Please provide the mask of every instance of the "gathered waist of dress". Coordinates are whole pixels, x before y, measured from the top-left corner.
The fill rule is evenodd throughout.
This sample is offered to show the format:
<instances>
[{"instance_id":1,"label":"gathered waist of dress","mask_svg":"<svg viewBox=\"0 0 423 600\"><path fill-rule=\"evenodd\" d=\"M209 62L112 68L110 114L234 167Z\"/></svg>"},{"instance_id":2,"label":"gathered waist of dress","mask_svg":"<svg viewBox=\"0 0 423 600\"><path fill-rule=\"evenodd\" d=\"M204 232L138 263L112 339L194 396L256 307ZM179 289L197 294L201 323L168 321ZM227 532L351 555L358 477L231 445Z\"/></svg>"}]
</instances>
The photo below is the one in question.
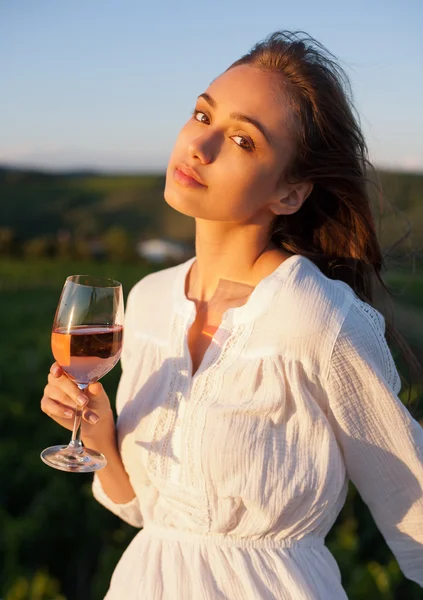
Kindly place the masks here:
<instances>
[{"instance_id":1,"label":"gathered waist of dress","mask_svg":"<svg viewBox=\"0 0 423 600\"><path fill-rule=\"evenodd\" d=\"M186 530L182 530L164 526L153 521L149 521L144 524L141 534L144 533L156 539L189 542L207 545L225 547L254 548L272 548L276 549L291 548L324 547L324 537L313 535L308 535L300 539L292 538L286 538L278 539L267 537L256 539L243 536L212 532L202 534Z\"/></svg>"}]
</instances>

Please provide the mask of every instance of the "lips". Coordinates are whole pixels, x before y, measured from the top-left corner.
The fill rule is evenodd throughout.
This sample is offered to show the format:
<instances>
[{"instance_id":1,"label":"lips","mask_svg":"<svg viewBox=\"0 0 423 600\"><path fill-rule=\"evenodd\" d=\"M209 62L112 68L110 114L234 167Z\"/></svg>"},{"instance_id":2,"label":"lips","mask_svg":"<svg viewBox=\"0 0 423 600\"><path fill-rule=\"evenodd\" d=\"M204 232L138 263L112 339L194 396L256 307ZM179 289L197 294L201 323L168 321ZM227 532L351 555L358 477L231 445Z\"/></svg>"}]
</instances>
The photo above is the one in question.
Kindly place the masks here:
<instances>
[{"instance_id":1,"label":"lips","mask_svg":"<svg viewBox=\"0 0 423 600\"><path fill-rule=\"evenodd\" d=\"M175 171L179 171L181 173L187 178L189 178L201 186L207 187L206 185L198 173L191 167L185 164L178 164L176 167Z\"/></svg>"}]
</instances>

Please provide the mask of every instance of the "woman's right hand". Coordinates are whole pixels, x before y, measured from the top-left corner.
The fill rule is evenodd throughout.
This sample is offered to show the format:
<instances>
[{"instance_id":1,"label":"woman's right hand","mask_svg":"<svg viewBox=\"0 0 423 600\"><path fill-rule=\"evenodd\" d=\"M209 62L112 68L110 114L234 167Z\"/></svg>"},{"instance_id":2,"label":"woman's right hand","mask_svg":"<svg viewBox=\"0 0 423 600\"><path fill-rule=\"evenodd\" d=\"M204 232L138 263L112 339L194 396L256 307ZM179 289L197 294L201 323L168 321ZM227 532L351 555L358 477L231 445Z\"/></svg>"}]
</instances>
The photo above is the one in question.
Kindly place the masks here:
<instances>
[{"instance_id":1,"label":"woman's right hand","mask_svg":"<svg viewBox=\"0 0 423 600\"><path fill-rule=\"evenodd\" d=\"M65 373L57 363L52 364L48 378L48 382L44 389L44 394L41 401L41 410L63 427L72 431L77 407L82 410L81 431L81 437L83 441L90 440L91 446L99 447L115 439L115 427L114 418L109 399L102 385L98 382L91 384L82 392L78 387Z\"/></svg>"}]
</instances>

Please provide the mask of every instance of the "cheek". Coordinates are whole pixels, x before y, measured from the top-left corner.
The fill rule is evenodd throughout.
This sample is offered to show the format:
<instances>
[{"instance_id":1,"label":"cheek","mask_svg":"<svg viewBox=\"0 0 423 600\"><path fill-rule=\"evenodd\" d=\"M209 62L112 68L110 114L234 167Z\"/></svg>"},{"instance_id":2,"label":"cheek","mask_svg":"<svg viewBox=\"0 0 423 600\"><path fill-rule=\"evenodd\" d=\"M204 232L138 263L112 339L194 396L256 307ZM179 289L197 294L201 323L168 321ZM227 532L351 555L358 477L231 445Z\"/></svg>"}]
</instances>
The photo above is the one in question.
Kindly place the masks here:
<instances>
[{"instance_id":1,"label":"cheek","mask_svg":"<svg viewBox=\"0 0 423 600\"><path fill-rule=\"evenodd\" d=\"M189 158L190 129L188 121L180 131L176 140L169 159L166 175L166 182L164 194L165 201L174 209L188 216L220 221L245 221L249 219L256 213L271 199L275 192L277 178L275 174L276 170L275 166L262 158L256 158L233 146L234 142L228 141L221 145L214 160L204 168L208 175L209 187L207 191L203 193L195 193L191 190L184 190L174 182L173 175L176 164Z\"/></svg>"},{"instance_id":2,"label":"cheek","mask_svg":"<svg viewBox=\"0 0 423 600\"><path fill-rule=\"evenodd\" d=\"M273 196L276 187L274 170L268 166L243 160L239 163L227 164L228 169L227 186L228 191L232 191L234 199L242 210L250 214L262 208Z\"/></svg>"}]
</instances>

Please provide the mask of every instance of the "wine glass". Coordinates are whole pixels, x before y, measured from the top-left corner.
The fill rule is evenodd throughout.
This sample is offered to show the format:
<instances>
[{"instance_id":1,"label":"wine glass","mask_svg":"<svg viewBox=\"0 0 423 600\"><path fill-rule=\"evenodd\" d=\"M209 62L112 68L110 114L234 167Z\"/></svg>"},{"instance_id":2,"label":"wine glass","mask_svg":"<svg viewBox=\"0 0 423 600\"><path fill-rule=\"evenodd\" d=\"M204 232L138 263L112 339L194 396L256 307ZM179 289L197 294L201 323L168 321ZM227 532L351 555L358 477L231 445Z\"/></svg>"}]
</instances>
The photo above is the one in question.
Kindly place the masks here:
<instances>
[{"instance_id":1,"label":"wine glass","mask_svg":"<svg viewBox=\"0 0 423 600\"><path fill-rule=\"evenodd\" d=\"M124 309L122 286L119 282L103 277L83 275L73 275L66 279L57 308L52 330L51 345L54 358L68 376L82 390L97 381L113 368L118 361L122 350ZM47 465L60 470L72 472L89 472L98 470L107 465L106 458L99 452L84 447L80 439L82 408L77 407L75 417L71 442L67 445L56 445L43 450L40 457Z\"/></svg>"}]
</instances>

